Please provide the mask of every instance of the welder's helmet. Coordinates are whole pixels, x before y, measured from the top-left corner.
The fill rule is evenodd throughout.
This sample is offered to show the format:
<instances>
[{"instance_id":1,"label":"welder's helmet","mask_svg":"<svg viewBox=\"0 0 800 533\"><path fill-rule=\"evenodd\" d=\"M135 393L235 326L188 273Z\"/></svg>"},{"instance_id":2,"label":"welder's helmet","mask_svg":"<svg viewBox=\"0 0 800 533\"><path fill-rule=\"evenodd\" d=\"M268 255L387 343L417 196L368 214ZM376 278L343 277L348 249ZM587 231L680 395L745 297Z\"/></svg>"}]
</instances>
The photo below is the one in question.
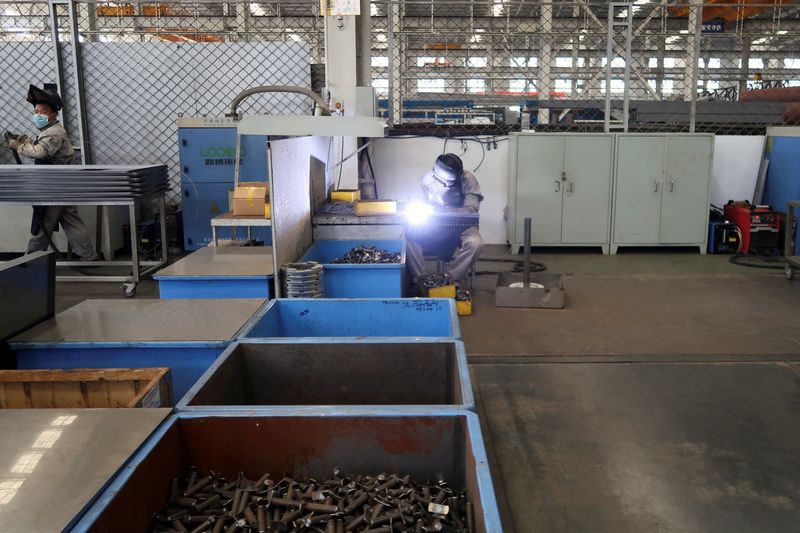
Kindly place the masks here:
<instances>
[{"instance_id":1,"label":"welder's helmet","mask_svg":"<svg viewBox=\"0 0 800 533\"><path fill-rule=\"evenodd\" d=\"M63 102L60 96L55 92L39 88L33 85L30 85L27 95L27 101L34 106L43 103L52 107L55 112L59 112L63 107Z\"/></svg>"},{"instance_id":2,"label":"welder's helmet","mask_svg":"<svg viewBox=\"0 0 800 533\"><path fill-rule=\"evenodd\" d=\"M460 182L463 175L463 163L460 157L452 153L448 153L437 156L433 169L433 179L442 185L449 188Z\"/></svg>"}]
</instances>

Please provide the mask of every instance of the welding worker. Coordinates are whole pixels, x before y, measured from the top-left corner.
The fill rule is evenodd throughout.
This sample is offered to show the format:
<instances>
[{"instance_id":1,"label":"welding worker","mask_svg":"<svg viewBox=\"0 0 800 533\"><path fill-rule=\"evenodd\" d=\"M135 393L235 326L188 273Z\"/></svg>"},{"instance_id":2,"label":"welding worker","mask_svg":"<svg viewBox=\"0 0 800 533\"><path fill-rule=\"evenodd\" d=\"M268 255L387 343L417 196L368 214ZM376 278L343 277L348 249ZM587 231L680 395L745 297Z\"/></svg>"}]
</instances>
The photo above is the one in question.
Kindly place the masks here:
<instances>
[{"instance_id":1,"label":"welding worker","mask_svg":"<svg viewBox=\"0 0 800 533\"><path fill-rule=\"evenodd\" d=\"M479 212L480 204L483 199L478 181L473 173L464 170L461 158L454 154L441 154L436 160L432 169L421 177L421 185L426 203L449 212L475 214ZM476 223L475 227L466 228L461 232L451 259L444 274L452 281L457 282L463 279L479 255L483 247L483 241ZM425 274L425 264L422 244L414 241L414 232L408 232L407 262L413 283Z\"/></svg>"},{"instance_id":2,"label":"welding worker","mask_svg":"<svg viewBox=\"0 0 800 533\"><path fill-rule=\"evenodd\" d=\"M58 122L58 113L64 106L59 94L30 85L26 100L33 105L33 121L39 132L34 141L23 135L11 135L7 142L9 148L20 155L34 159L35 165L67 165L72 162L74 151L63 126ZM84 261L98 260L87 230L75 206L35 206L27 252L46 251L50 243L52 234L61 225L73 250Z\"/></svg>"}]
</instances>

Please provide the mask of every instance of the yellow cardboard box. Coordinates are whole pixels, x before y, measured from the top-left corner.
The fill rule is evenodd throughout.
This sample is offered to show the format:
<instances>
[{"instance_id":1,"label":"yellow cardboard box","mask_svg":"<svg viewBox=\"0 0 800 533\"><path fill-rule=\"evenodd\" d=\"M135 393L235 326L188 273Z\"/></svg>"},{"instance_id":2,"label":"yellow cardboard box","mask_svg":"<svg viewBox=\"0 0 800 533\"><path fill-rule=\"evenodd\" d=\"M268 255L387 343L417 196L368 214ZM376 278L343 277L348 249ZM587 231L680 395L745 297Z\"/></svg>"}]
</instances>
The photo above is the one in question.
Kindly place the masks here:
<instances>
[{"instance_id":1,"label":"yellow cardboard box","mask_svg":"<svg viewBox=\"0 0 800 533\"><path fill-rule=\"evenodd\" d=\"M452 285L445 285L441 287L434 287L428 289L428 297L433 298L447 298L454 299L456 296L456 285L450 284Z\"/></svg>"},{"instance_id":2,"label":"yellow cardboard box","mask_svg":"<svg viewBox=\"0 0 800 533\"><path fill-rule=\"evenodd\" d=\"M458 316L470 316L472 313L472 300L466 301L456 301L457 312Z\"/></svg>"},{"instance_id":3,"label":"yellow cardboard box","mask_svg":"<svg viewBox=\"0 0 800 533\"><path fill-rule=\"evenodd\" d=\"M268 183L260 182L240 182L234 191L233 198L233 214L237 216L265 216L266 211L266 207L269 203L269 192Z\"/></svg>"},{"instance_id":4,"label":"yellow cardboard box","mask_svg":"<svg viewBox=\"0 0 800 533\"><path fill-rule=\"evenodd\" d=\"M360 200L355 202L355 212L356 216L392 215L397 213L397 202L393 200Z\"/></svg>"},{"instance_id":5,"label":"yellow cardboard box","mask_svg":"<svg viewBox=\"0 0 800 533\"><path fill-rule=\"evenodd\" d=\"M335 190L331 192L331 201L354 202L360 200L360 190L352 189L344 189L340 190Z\"/></svg>"}]
</instances>

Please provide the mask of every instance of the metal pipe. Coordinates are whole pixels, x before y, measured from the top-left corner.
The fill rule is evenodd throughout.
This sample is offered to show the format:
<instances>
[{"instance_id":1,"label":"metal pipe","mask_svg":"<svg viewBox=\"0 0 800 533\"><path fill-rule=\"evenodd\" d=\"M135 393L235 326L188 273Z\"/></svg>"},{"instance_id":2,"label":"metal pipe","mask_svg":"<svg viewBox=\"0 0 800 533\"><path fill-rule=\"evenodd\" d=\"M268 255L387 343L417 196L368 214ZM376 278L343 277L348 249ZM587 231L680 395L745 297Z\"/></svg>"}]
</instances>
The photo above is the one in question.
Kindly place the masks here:
<instances>
[{"instance_id":1,"label":"metal pipe","mask_svg":"<svg viewBox=\"0 0 800 533\"><path fill-rule=\"evenodd\" d=\"M302 94L312 98L322 111L323 115L329 116L331 113L325 102L320 95L308 88L295 86L271 85L269 86L258 86L247 89L238 94L231 103L229 111L225 116L232 117L238 117L238 107L241 102L252 95L263 93L278 92L284 92Z\"/></svg>"},{"instance_id":2,"label":"metal pipe","mask_svg":"<svg viewBox=\"0 0 800 533\"><path fill-rule=\"evenodd\" d=\"M523 287L528 288L530 287L530 258L531 236L531 218L527 217L524 220L524 242L525 246L524 257L523 280Z\"/></svg>"},{"instance_id":3,"label":"metal pipe","mask_svg":"<svg viewBox=\"0 0 800 533\"><path fill-rule=\"evenodd\" d=\"M359 85L367 87L371 86L371 55L372 51L371 36L371 0L360 0L360 15L358 18L358 29L360 54L359 75Z\"/></svg>"}]
</instances>

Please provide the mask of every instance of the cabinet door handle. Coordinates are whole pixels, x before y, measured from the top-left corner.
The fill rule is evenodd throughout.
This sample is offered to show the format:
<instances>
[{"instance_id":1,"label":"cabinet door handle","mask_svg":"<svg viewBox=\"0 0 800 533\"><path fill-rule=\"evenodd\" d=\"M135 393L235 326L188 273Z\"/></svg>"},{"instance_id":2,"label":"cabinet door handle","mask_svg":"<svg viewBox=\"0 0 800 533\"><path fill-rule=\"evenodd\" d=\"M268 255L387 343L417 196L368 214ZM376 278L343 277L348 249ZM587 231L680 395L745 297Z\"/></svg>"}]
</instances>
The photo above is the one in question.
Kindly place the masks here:
<instances>
[{"instance_id":1,"label":"cabinet door handle","mask_svg":"<svg viewBox=\"0 0 800 533\"><path fill-rule=\"evenodd\" d=\"M560 192L561 190L561 182L557 180L555 182L555 192Z\"/></svg>"},{"instance_id":2,"label":"cabinet door handle","mask_svg":"<svg viewBox=\"0 0 800 533\"><path fill-rule=\"evenodd\" d=\"M659 188L659 182L658 180L654 180L654 192L658 192Z\"/></svg>"},{"instance_id":3,"label":"cabinet door handle","mask_svg":"<svg viewBox=\"0 0 800 533\"><path fill-rule=\"evenodd\" d=\"M669 192L674 192L675 180L671 180L670 183Z\"/></svg>"},{"instance_id":4,"label":"cabinet door handle","mask_svg":"<svg viewBox=\"0 0 800 533\"><path fill-rule=\"evenodd\" d=\"M574 191L574 182L573 180L569 180L569 185L567 191L569 193L573 193Z\"/></svg>"}]
</instances>

